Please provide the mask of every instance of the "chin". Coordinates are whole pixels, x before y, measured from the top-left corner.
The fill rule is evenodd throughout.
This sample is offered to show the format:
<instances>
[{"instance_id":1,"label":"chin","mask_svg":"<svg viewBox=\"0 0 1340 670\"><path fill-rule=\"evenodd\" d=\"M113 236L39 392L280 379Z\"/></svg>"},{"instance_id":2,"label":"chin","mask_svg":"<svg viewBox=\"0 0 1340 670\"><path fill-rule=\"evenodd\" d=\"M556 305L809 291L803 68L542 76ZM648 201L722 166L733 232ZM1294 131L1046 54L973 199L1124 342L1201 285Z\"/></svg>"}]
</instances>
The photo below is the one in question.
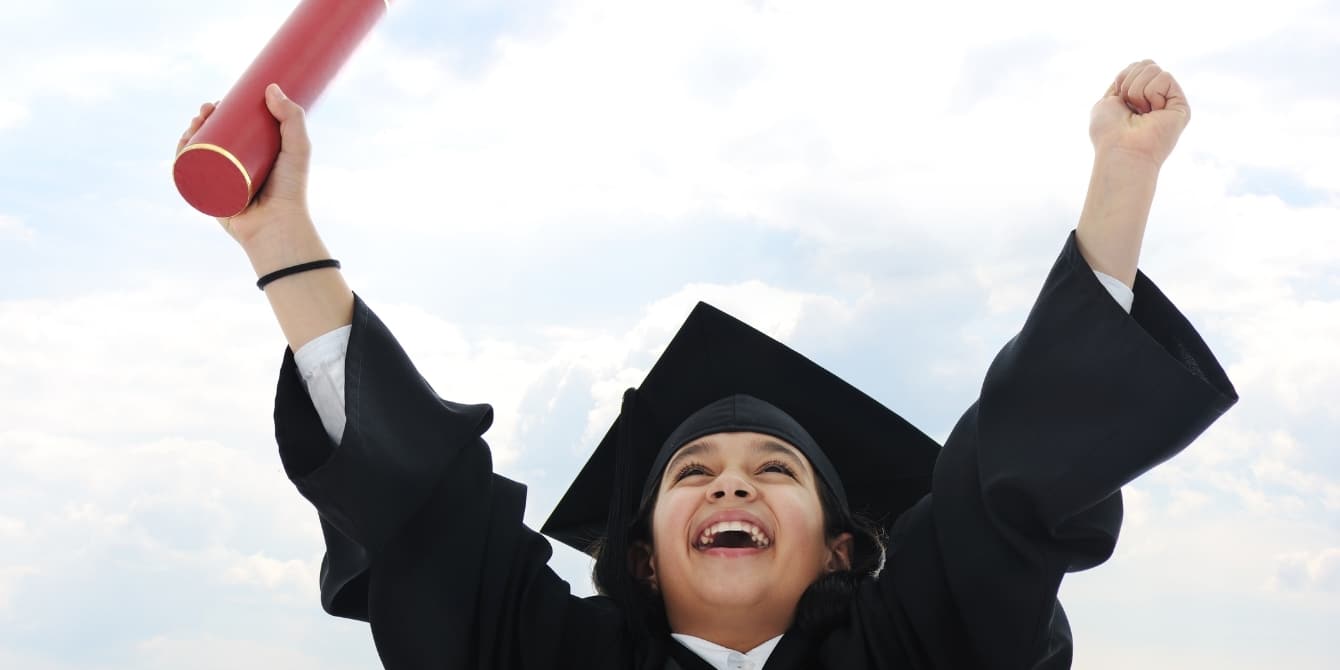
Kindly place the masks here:
<instances>
[{"instance_id":1,"label":"chin","mask_svg":"<svg viewBox=\"0 0 1340 670\"><path fill-rule=\"evenodd\" d=\"M747 577L727 576L702 585L697 590L701 598L705 603L715 607L748 607L774 604L779 596L774 584L756 575L752 579Z\"/></svg>"}]
</instances>

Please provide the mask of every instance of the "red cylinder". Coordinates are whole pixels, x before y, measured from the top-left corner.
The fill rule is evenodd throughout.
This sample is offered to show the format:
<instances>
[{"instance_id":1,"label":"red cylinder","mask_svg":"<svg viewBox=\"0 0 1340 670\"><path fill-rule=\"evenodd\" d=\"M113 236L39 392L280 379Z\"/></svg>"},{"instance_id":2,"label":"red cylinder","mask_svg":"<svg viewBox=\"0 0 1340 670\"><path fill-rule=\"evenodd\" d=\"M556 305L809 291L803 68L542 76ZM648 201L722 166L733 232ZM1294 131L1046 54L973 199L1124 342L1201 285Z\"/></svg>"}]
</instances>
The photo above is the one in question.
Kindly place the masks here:
<instances>
[{"instance_id":1,"label":"red cylinder","mask_svg":"<svg viewBox=\"0 0 1340 670\"><path fill-rule=\"evenodd\" d=\"M271 83L279 84L288 97L308 110L364 37L387 10L390 0L302 0L278 31L179 154L173 164L174 183L186 201L201 212L218 217L234 216L244 210L267 178L280 148L279 126L264 104L264 89Z\"/></svg>"}]
</instances>

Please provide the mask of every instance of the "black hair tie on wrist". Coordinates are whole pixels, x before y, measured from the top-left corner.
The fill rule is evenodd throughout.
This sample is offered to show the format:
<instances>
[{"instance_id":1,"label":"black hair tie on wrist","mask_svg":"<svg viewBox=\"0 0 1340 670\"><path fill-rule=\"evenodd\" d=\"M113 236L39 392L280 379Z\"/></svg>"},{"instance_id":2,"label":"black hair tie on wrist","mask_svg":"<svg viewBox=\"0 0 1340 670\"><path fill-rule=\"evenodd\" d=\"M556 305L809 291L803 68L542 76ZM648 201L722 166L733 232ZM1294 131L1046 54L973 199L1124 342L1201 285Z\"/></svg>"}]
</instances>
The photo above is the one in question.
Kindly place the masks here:
<instances>
[{"instance_id":1,"label":"black hair tie on wrist","mask_svg":"<svg viewBox=\"0 0 1340 670\"><path fill-rule=\"evenodd\" d=\"M334 259L325 259L300 264L280 269L260 277L256 282L258 289L264 290L265 286L278 279L291 275L311 270L326 268L334 268L339 269L341 266L339 261Z\"/></svg>"}]
</instances>

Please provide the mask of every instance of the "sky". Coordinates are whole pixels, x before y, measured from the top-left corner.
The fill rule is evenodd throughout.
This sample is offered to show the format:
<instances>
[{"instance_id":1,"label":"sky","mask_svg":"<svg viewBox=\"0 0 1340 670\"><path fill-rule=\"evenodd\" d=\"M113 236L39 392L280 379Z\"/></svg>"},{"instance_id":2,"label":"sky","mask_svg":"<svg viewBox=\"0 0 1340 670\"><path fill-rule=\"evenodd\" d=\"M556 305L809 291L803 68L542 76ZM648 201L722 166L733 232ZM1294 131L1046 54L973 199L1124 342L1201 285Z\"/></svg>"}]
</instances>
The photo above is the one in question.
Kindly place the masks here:
<instances>
[{"instance_id":1,"label":"sky","mask_svg":"<svg viewBox=\"0 0 1340 670\"><path fill-rule=\"evenodd\" d=\"M443 397L496 407L489 440L499 472L530 485L527 522L538 528L614 416L622 389L637 384L694 303L706 299L824 364L940 440L975 397L987 364L1020 323L1079 214L1091 164L1088 110L1127 63L1151 57L1183 84L1194 116L1161 174L1140 266L1176 303L1216 351L1242 401L1182 454L1125 487L1126 521L1115 555L1103 566L1067 577L1060 593L1075 631L1077 668L1330 668L1340 665L1340 408L1340 50L1340 4L1334 0L1058 2L895 3L850 1L398 0L308 115L315 151L309 196L316 223L353 288L379 313ZM177 195L170 177L173 146L201 102L220 99L297 3L256 1L3 2L0 36L0 667L38 670L147 668L367 668L378 662L366 625L325 616L316 598L321 542L315 512L282 475L269 414L284 343L242 250ZM580 593L590 593L587 559L561 546L552 565Z\"/></svg>"}]
</instances>

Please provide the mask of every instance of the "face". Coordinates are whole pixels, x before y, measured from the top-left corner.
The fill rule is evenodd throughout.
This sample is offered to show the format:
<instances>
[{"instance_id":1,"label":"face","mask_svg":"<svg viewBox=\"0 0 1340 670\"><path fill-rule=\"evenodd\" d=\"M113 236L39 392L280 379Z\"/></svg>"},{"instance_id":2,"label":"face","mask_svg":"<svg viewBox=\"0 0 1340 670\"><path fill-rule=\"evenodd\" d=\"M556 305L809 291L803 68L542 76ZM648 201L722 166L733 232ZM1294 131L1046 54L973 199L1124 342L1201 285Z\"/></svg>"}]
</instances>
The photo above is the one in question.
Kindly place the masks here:
<instances>
[{"instance_id":1,"label":"face","mask_svg":"<svg viewBox=\"0 0 1340 670\"><path fill-rule=\"evenodd\" d=\"M671 459L664 472L652 518L652 540L649 577L663 597L672 629L688 633L687 623L732 613L784 619L782 630L788 625L802 592L822 574L845 566L851 536L827 539L816 476L807 459L796 448L779 439L756 433L719 433L688 443Z\"/></svg>"}]
</instances>

